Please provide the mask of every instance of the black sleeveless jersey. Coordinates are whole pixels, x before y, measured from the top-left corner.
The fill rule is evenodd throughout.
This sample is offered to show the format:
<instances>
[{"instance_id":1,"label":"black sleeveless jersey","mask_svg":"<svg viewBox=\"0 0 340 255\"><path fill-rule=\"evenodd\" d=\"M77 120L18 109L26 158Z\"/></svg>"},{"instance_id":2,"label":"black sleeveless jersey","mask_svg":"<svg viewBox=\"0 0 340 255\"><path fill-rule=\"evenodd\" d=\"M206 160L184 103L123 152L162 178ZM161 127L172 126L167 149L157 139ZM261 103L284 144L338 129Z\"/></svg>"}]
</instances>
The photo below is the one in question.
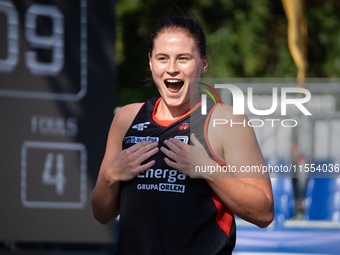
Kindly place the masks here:
<instances>
[{"instance_id":1,"label":"black sleeveless jersey","mask_svg":"<svg viewBox=\"0 0 340 255\"><path fill-rule=\"evenodd\" d=\"M150 169L146 170L130 181L121 183L120 215L118 241L116 255L132 254L145 255L173 255L186 254L201 255L231 254L235 244L236 234L234 217L230 210L223 204L204 179L191 178L168 166L164 161L165 155L160 151L148 160L156 160L155 165ZM161 124L153 118L153 113L161 99L154 98L146 102L139 111L127 132L123 141L123 150L141 141L150 140L159 142L159 147L164 146L164 140L174 137L190 145L190 133L195 133L196 136L205 147L209 155L213 158L205 139L204 124L209 115L201 115L199 108L167 126ZM208 100L208 109L213 108L214 104Z\"/></svg>"}]
</instances>

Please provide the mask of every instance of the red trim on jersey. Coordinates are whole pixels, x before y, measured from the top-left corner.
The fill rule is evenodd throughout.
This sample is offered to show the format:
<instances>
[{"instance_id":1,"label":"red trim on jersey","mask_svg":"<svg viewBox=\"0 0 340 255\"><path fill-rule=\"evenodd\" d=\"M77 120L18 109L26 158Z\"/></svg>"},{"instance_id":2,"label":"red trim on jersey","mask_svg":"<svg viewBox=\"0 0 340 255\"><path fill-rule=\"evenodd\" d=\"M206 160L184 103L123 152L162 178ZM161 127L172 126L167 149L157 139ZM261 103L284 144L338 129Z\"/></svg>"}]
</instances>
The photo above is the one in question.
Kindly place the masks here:
<instances>
[{"instance_id":1,"label":"red trim on jersey","mask_svg":"<svg viewBox=\"0 0 340 255\"><path fill-rule=\"evenodd\" d=\"M233 213L224 205L220 199L213 190L212 193L212 198L217 209L216 219L217 223L220 227L227 235L229 237L231 229L233 222Z\"/></svg>"},{"instance_id":2,"label":"red trim on jersey","mask_svg":"<svg viewBox=\"0 0 340 255\"><path fill-rule=\"evenodd\" d=\"M225 206L221 200L213 190L212 193L212 198L215 205L217 209L216 219L217 223L224 232L229 236L233 222L233 213ZM205 140L209 149L209 150L213 156L215 161L220 165L222 166L226 166L226 162L223 160L217 157L211 147L208 137L208 129L211 116L217 104L212 107L205 121L204 126L204 134Z\"/></svg>"},{"instance_id":3,"label":"red trim on jersey","mask_svg":"<svg viewBox=\"0 0 340 255\"><path fill-rule=\"evenodd\" d=\"M156 102L155 105L154 109L152 113L152 118L157 124L165 127L169 126L177 121L182 118L186 116L198 108L201 104L201 102L199 102L190 110L189 110L182 115L172 120L162 120L158 119L155 115L156 112L160 102L161 102L162 98L161 96Z\"/></svg>"},{"instance_id":4,"label":"red trim on jersey","mask_svg":"<svg viewBox=\"0 0 340 255\"><path fill-rule=\"evenodd\" d=\"M208 130L209 124L211 117L212 114L214 110L217 105L218 104L215 104L210 111L205 121L204 126L204 134L205 140L209 149L209 150L214 158L214 159L217 163L221 165L225 165L225 161L217 157L211 147L208 137Z\"/></svg>"}]
</instances>

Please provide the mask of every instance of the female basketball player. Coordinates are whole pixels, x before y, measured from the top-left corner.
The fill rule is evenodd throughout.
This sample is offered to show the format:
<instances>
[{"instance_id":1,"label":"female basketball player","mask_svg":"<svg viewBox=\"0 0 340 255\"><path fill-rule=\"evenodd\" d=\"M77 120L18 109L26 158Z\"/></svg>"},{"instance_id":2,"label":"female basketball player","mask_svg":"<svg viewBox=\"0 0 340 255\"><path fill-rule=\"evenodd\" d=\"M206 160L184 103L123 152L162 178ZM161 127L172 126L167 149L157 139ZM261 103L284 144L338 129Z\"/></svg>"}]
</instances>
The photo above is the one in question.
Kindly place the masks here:
<instances>
[{"instance_id":1,"label":"female basketball player","mask_svg":"<svg viewBox=\"0 0 340 255\"><path fill-rule=\"evenodd\" d=\"M193 86L198 86L193 80L206 72L208 65L204 34L202 28L193 20L187 17L175 16L160 21L150 32L149 64L153 79L159 91L161 97L142 103L137 103L124 106L116 115L110 128L105 155L100 170L96 186L92 193L91 200L94 216L100 223L105 224L120 216L117 254L231 254L235 244L235 225L234 214L261 227L269 226L273 218L273 199L269 178L233 178L232 173L226 173L224 178L212 178L208 175L203 175L199 178L190 178L190 166L234 166L238 169L242 166L258 166L265 164L252 129L248 125L235 128L228 125L212 126L212 119L231 119L235 122L244 122L246 116L232 116L232 107L224 104L208 105L209 115L200 115L200 94L191 92Z\"/></svg>"}]
</instances>

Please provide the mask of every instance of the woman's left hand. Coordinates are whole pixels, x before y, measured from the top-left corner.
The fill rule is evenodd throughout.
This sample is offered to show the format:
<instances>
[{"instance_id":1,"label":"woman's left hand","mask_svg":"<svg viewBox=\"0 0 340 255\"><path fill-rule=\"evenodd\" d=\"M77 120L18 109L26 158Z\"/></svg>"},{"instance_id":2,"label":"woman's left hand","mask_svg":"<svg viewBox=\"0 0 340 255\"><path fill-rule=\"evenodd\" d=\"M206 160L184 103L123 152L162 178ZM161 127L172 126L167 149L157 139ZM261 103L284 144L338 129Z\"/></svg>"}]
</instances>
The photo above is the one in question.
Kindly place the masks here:
<instances>
[{"instance_id":1,"label":"woman's left hand","mask_svg":"<svg viewBox=\"0 0 340 255\"><path fill-rule=\"evenodd\" d=\"M176 138L170 138L169 140L165 140L164 143L169 149L162 147L160 149L167 157L164 158L166 164L172 168L178 170L184 174L190 177L190 169L194 170L196 166L203 166L212 161L206 151L203 145L199 141L193 133L190 136L191 142L192 140L193 145L189 145Z\"/></svg>"}]
</instances>

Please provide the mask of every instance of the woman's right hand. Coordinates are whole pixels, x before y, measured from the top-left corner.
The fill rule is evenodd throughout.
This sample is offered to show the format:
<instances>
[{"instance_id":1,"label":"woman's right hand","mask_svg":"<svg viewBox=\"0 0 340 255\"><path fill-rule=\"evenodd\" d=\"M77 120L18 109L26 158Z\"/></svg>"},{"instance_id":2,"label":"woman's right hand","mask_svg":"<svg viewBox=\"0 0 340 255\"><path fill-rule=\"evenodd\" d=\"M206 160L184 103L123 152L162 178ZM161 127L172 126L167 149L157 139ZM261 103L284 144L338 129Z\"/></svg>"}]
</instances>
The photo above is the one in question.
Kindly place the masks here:
<instances>
[{"instance_id":1,"label":"woman's right hand","mask_svg":"<svg viewBox=\"0 0 340 255\"><path fill-rule=\"evenodd\" d=\"M142 163L158 152L158 144L150 141L140 142L126 149L122 150L122 145L125 136L139 110L142 108L143 103L136 103L122 107L116 114L112 122L108 136L105 154L100 169L95 187L91 195L91 203L93 211L93 215L100 223L105 224L116 218L120 212L120 195L121 191L120 186L120 181L128 181L135 177L138 173L151 167L155 164L154 159L147 163Z\"/></svg>"},{"instance_id":2,"label":"woman's right hand","mask_svg":"<svg viewBox=\"0 0 340 255\"><path fill-rule=\"evenodd\" d=\"M158 144L157 142L153 142L149 140L149 141L140 142L128 148L121 151L117 156L107 167L103 175L111 182L120 181L128 181L132 179L136 176L141 172L150 168L155 164L155 160L152 160L144 164L141 164L159 151Z\"/></svg>"}]
</instances>

